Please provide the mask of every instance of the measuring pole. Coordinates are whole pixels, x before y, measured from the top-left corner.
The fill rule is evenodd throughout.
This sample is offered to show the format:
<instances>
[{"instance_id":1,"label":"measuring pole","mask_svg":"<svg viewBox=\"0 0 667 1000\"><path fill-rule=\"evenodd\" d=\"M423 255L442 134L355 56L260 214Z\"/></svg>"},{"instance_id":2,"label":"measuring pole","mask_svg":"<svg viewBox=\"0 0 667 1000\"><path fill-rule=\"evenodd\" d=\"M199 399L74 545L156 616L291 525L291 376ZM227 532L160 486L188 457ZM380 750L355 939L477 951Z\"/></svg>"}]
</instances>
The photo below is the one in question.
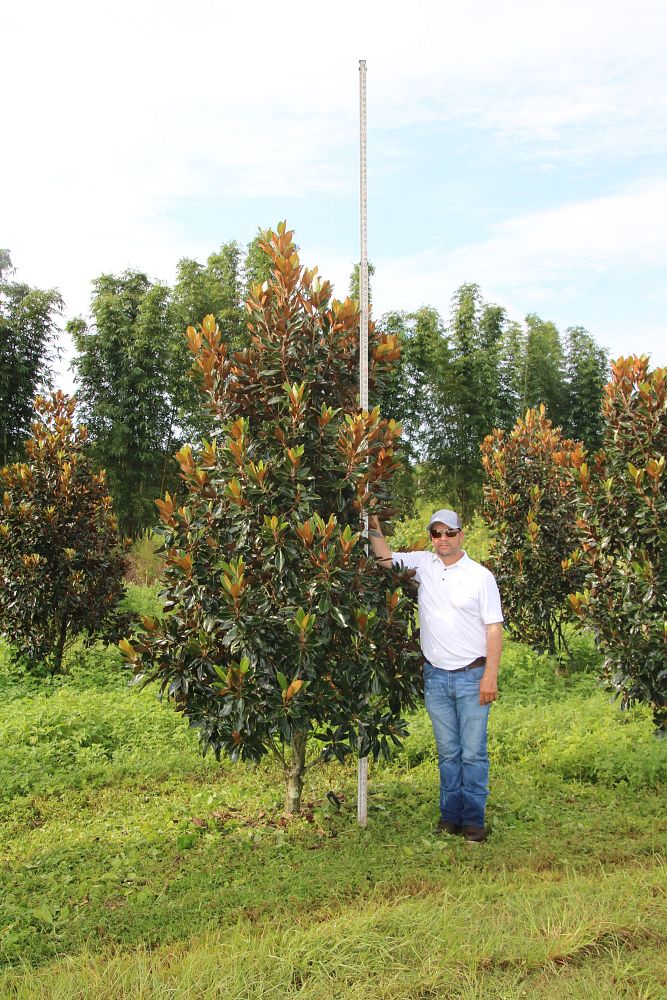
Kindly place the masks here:
<instances>
[{"instance_id":1,"label":"measuring pole","mask_svg":"<svg viewBox=\"0 0 667 1000\"><path fill-rule=\"evenodd\" d=\"M369 308L368 269L367 244L367 134L366 111L366 60L359 60L360 135L360 320L359 355L359 387L360 407L362 411L368 411L368 330ZM358 824L364 828L367 824L367 801L368 757L359 757L358 763L357 812ZM367 540L368 524L368 515L364 512L364 535Z\"/></svg>"},{"instance_id":2,"label":"measuring pole","mask_svg":"<svg viewBox=\"0 0 667 1000\"><path fill-rule=\"evenodd\" d=\"M367 237L367 139L366 104L366 61L361 59L359 64L360 78L360 311L360 355L359 378L360 404L362 410L368 410L368 332L369 310Z\"/></svg>"}]
</instances>

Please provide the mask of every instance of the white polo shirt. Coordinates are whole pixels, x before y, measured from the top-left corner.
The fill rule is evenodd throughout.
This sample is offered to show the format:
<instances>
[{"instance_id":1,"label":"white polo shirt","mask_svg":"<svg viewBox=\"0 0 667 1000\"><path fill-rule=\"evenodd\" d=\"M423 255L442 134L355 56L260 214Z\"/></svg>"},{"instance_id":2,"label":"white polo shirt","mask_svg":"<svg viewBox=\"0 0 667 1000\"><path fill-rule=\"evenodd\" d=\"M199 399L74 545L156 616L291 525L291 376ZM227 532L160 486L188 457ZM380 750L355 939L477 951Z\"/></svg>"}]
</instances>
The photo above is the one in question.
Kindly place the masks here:
<instances>
[{"instance_id":1,"label":"white polo shirt","mask_svg":"<svg viewBox=\"0 0 667 1000\"><path fill-rule=\"evenodd\" d=\"M418 600L421 647L425 657L433 666L443 669L454 669L465 666L486 653L486 625L503 621L500 595L495 578L489 570L463 553L460 559L450 566L446 566L433 551L392 552L393 562L416 571L415 579L419 583Z\"/></svg>"}]
</instances>

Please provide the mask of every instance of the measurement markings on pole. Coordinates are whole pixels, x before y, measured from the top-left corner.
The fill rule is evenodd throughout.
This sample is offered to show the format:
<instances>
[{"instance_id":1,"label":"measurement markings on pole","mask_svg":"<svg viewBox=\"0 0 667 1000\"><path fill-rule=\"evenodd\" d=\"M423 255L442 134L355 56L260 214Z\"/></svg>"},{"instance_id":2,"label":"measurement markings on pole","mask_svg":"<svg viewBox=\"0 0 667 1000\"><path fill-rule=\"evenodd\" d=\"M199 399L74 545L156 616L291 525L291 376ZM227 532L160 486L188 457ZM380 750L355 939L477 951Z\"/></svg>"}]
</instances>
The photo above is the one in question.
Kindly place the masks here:
<instances>
[{"instance_id":1,"label":"measurement markings on pole","mask_svg":"<svg viewBox=\"0 0 667 1000\"><path fill-rule=\"evenodd\" d=\"M359 68L360 72L360 265L360 369L359 373L360 405L363 411L368 409L368 341L369 299L368 276L367 237L368 218L367 213L367 131L366 108L366 60L360 60Z\"/></svg>"},{"instance_id":2,"label":"measurement markings on pole","mask_svg":"<svg viewBox=\"0 0 667 1000\"><path fill-rule=\"evenodd\" d=\"M367 244L367 133L366 110L366 60L359 60L360 133L360 324L359 347L359 396L361 411L368 411L368 336L369 302ZM368 757L358 758L357 809L358 824L364 828L367 824L367 791ZM367 551L368 514L364 510L363 517ZM361 733L359 737L361 743Z\"/></svg>"}]
</instances>

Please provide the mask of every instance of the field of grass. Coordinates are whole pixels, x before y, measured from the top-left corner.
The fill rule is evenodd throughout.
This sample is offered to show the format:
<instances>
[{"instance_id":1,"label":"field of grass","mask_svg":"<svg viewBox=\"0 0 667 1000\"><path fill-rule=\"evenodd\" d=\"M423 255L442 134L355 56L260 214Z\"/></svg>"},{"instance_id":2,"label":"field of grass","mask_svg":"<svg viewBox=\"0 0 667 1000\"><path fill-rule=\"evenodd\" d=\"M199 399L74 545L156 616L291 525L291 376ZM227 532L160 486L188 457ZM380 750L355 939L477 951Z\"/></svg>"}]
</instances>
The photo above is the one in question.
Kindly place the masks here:
<instances>
[{"instance_id":1,"label":"field of grass","mask_svg":"<svg viewBox=\"0 0 667 1000\"><path fill-rule=\"evenodd\" d=\"M434 1000L438 998L661 998L667 997L667 819L664 794L667 775L667 741L656 741L646 711L621 712L594 683L591 649L580 642L573 674L556 678L553 664L510 642L504 659L501 698L491 714L492 783L489 842L481 847L431 834L437 818L437 778L430 727L422 711L413 718L410 738L391 762L370 768L368 829L361 830L355 819L356 771L353 763L310 771L303 814L289 823L282 817L280 776L270 763L251 767L200 759L196 739L172 707L133 687L113 650L72 653L69 676L53 681L28 677L0 662L0 998L59 1000L74 998L239 998ZM132 598L148 608L153 594L137 588ZM326 798L334 790L341 808Z\"/></svg>"}]
</instances>

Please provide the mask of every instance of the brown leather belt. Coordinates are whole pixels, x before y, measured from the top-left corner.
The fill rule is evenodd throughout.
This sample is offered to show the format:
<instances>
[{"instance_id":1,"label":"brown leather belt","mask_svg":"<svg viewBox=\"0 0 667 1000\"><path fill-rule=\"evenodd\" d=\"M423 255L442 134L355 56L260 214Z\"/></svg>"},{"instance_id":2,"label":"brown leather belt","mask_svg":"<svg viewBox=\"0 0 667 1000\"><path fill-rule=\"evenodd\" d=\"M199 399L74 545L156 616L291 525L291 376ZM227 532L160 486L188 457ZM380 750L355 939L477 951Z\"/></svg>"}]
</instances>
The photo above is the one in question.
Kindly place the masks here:
<instances>
[{"instance_id":1,"label":"brown leather belt","mask_svg":"<svg viewBox=\"0 0 667 1000\"><path fill-rule=\"evenodd\" d=\"M477 667L486 665L486 657L480 656L469 664L465 666L459 668L449 669L447 672L451 673L467 671L473 669Z\"/></svg>"}]
</instances>

